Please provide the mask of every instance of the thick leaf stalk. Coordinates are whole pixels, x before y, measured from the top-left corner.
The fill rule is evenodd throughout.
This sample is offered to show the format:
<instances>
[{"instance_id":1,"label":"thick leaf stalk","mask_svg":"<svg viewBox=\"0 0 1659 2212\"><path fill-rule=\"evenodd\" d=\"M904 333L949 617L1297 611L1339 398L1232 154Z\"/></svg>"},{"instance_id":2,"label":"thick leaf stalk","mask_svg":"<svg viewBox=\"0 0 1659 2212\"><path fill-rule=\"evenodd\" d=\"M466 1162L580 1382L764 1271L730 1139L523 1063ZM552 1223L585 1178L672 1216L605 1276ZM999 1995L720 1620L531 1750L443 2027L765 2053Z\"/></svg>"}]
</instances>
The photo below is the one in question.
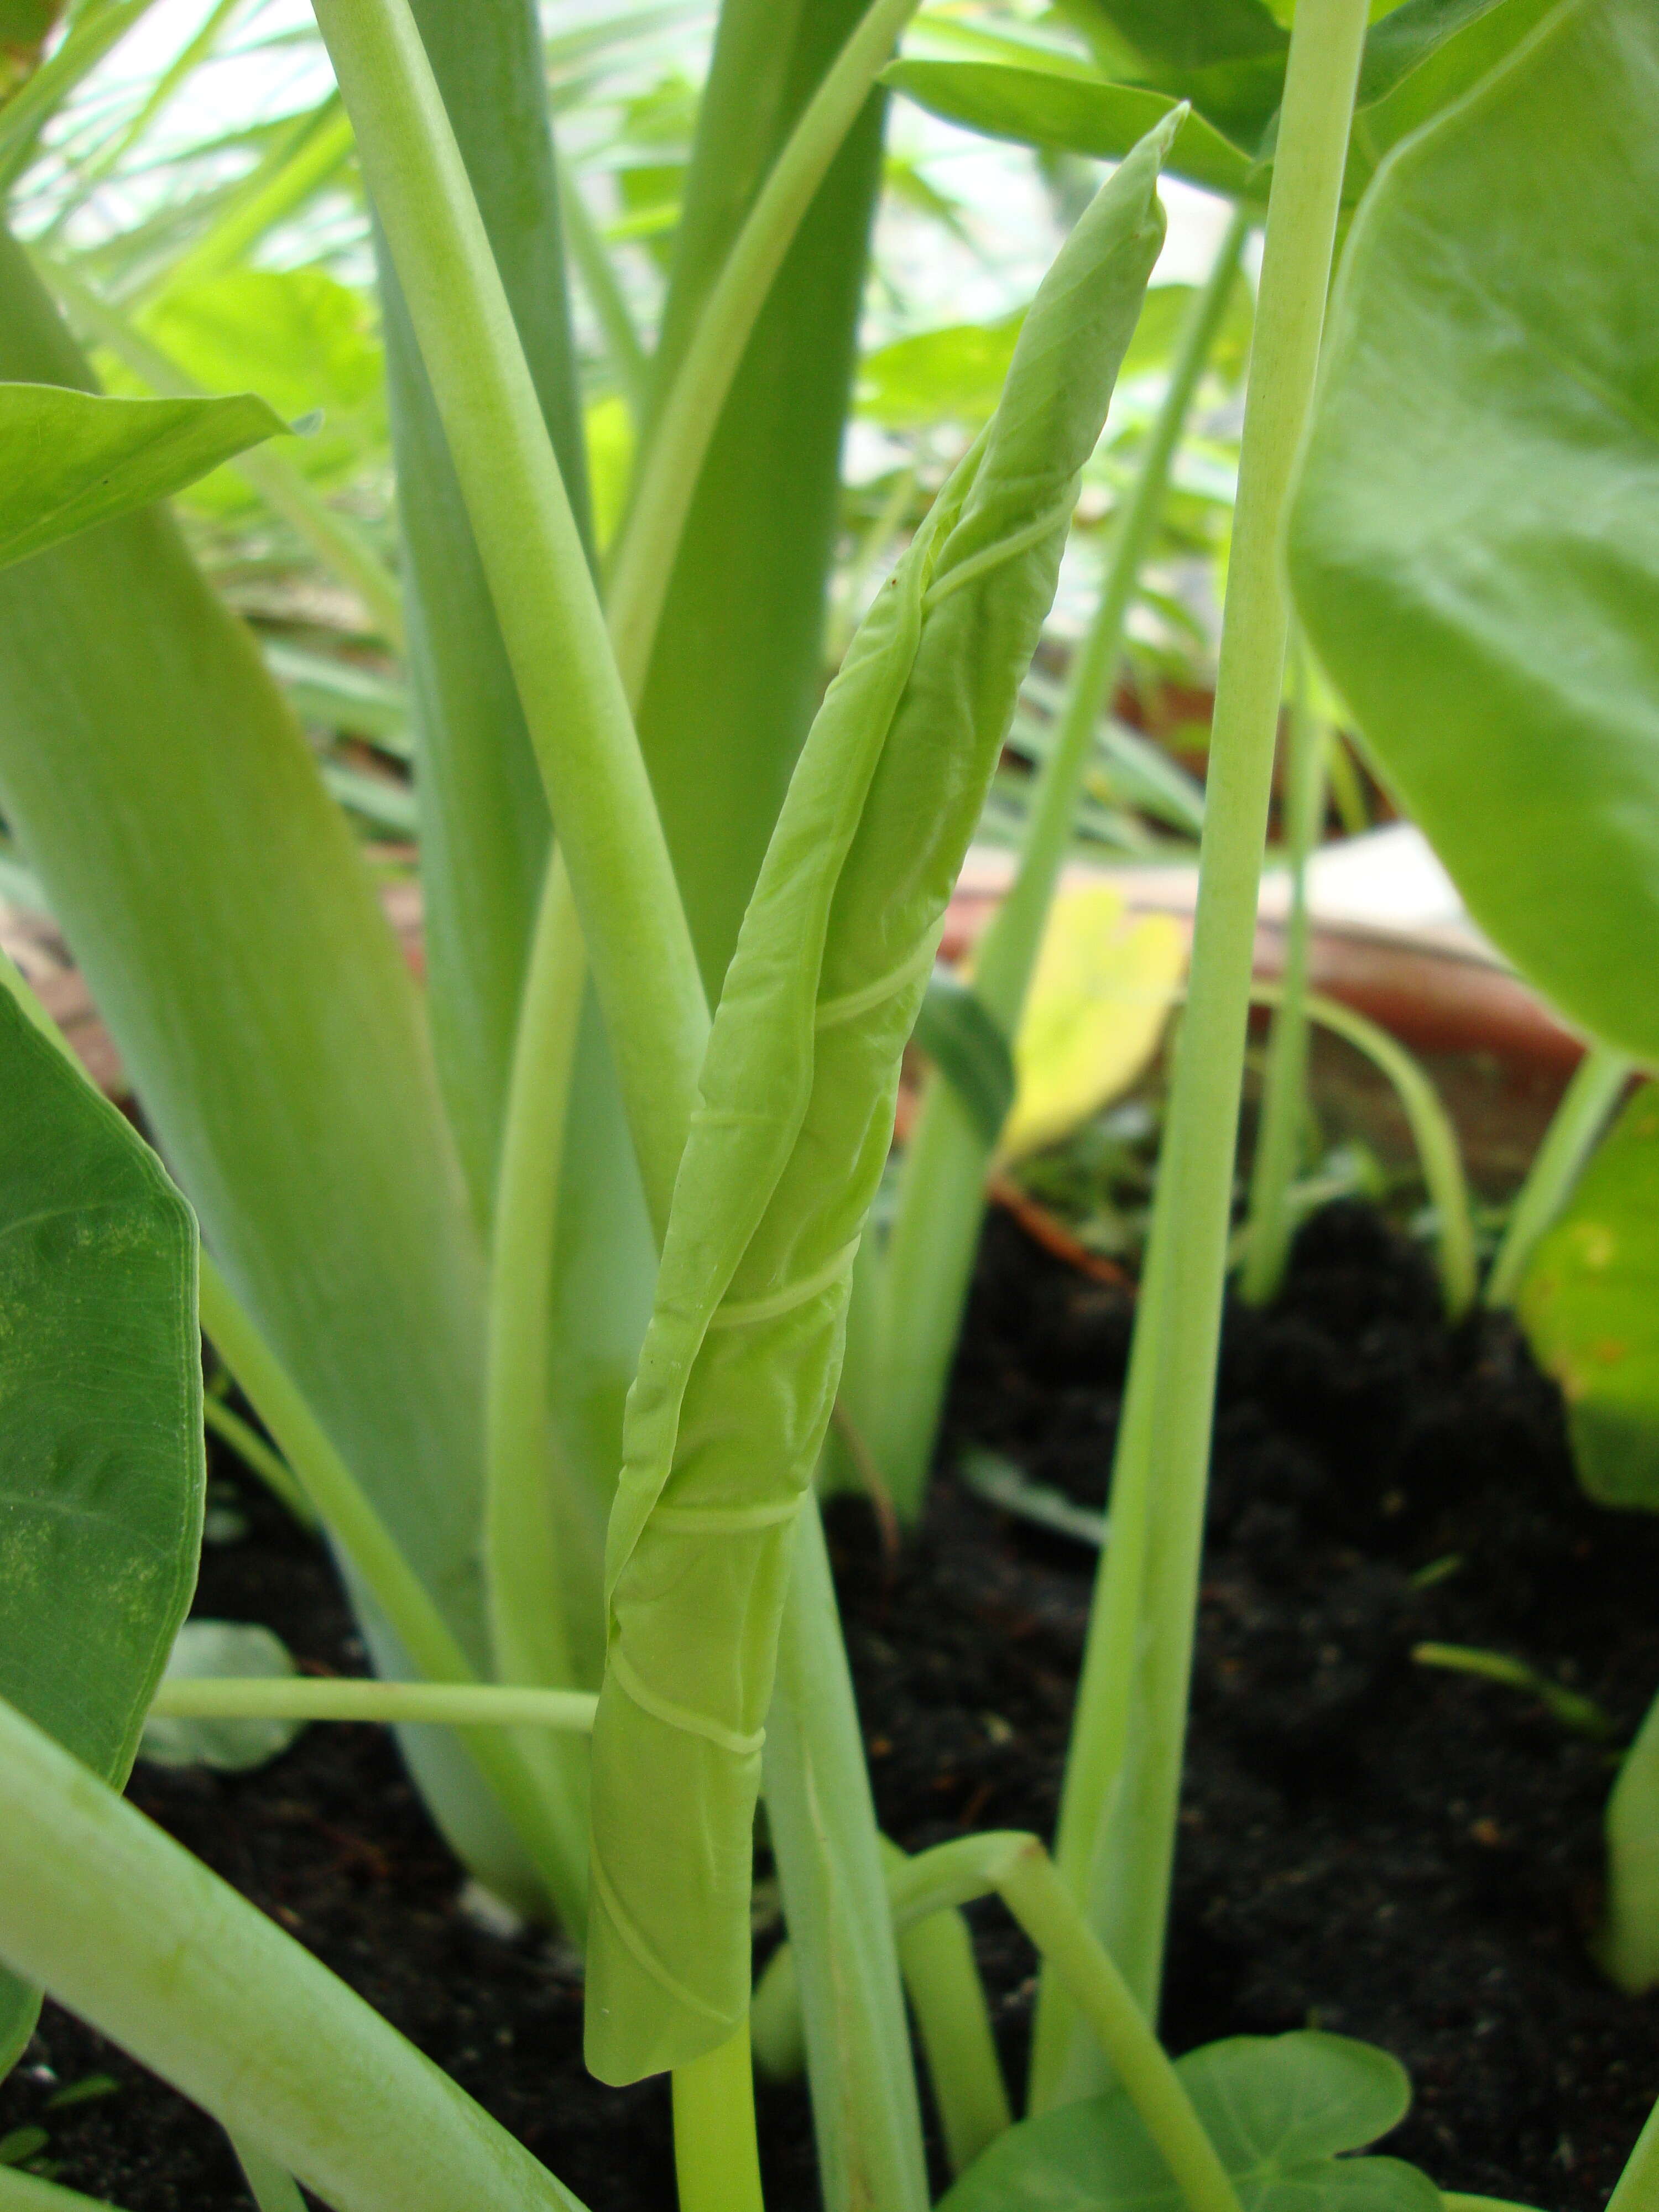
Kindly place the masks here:
<instances>
[{"instance_id":1,"label":"thick leaf stalk","mask_svg":"<svg viewBox=\"0 0 1659 2212\"><path fill-rule=\"evenodd\" d=\"M1152 135L1110 180L1061 252L1024 327L999 415L956 473L858 635L804 748L728 972L672 1208L654 1310L629 1407L607 1560L608 1657L596 1729L587 2048L592 2069L613 2082L684 2063L729 2037L748 2007L750 1832L794 1527L828 1425L841 1364L849 1273L890 1137L900 1056L925 988L946 902L1048 605L1082 465L1093 448L1164 232L1155 188L1168 129Z\"/></svg>"}]
</instances>

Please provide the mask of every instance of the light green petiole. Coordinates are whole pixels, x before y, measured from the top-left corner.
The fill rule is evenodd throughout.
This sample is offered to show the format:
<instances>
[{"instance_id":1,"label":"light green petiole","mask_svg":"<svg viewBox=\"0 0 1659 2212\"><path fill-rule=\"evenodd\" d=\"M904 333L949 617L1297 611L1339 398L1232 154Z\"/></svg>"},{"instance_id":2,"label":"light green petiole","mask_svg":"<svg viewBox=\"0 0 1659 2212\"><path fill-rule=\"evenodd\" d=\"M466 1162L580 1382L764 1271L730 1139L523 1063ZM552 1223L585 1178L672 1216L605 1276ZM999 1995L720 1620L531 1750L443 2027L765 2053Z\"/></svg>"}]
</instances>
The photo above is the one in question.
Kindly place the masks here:
<instances>
[{"instance_id":1,"label":"light green petiole","mask_svg":"<svg viewBox=\"0 0 1659 2212\"><path fill-rule=\"evenodd\" d=\"M1318 993L1304 993L1302 1003L1306 1018L1340 1036L1370 1060L1392 1085L1409 1126L1437 1224L1437 1256L1443 1297L1449 1319L1459 1318L1474 1302L1476 1272L1475 1243L1469 1192L1455 1127L1428 1075L1410 1052L1386 1030L1352 1008ZM1256 983L1250 994L1253 1003L1280 1008L1285 997L1282 987Z\"/></svg>"},{"instance_id":2,"label":"light green petiole","mask_svg":"<svg viewBox=\"0 0 1659 2212\"><path fill-rule=\"evenodd\" d=\"M259 2212L306 2212L304 2199L292 2176L252 2142L231 2137L231 2143Z\"/></svg>"},{"instance_id":3,"label":"light green petiole","mask_svg":"<svg viewBox=\"0 0 1659 2212\"><path fill-rule=\"evenodd\" d=\"M857 1287L867 1308L872 1291L881 1310L880 1326L868 1331L877 1371L849 1358L848 1386L901 1517L913 1522L920 1513L948 1373L959 1331L983 1212L987 1147L955 1089L936 1074L929 1077L901 1170L896 1217L882 1266ZM1243 206L1236 210L1209 275L1188 315L1162 404L1118 528L1091 627L1074 660L1054 744L1036 783L1018 879L986 932L975 960L975 991L1008 1036L1016 1034L1100 720L1116 680L1127 614L1164 509L1172 458L1237 281L1239 254L1254 216Z\"/></svg>"},{"instance_id":4,"label":"light green petiole","mask_svg":"<svg viewBox=\"0 0 1659 2212\"><path fill-rule=\"evenodd\" d=\"M672 2091L678 2212L763 2212L754 2119L752 2073L748 2024L746 2020L732 2037L702 2058L673 2069Z\"/></svg>"},{"instance_id":5,"label":"light green petiole","mask_svg":"<svg viewBox=\"0 0 1659 2212\"><path fill-rule=\"evenodd\" d=\"M404 0L317 0L316 13L356 131L360 162L386 236L460 482L565 856L651 1212L659 1234L665 1221L708 1030L707 1009L689 931L619 672L526 360L446 112Z\"/></svg>"},{"instance_id":6,"label":"light green petiole","mask_svg":"<svg viewBox=\"0 0 1659 2212\"><path fill-rule=\"evenodd\" d=\"M678 547L708 447L757 316L802 219L918 0L874 0L820 83L781 152L725 261L652 429L615 553L608 602L617 658L630 694L643 680Z\"/></svg>"},{"instance_id":7,"label":"light green petiole","mask_svg":"<svg viewBox=\"0 0 1659 2212\"><path fill-rule=\"evenodd\" d=\"M566 1114L586 982L583 945L561 850L552 854L527 969L504 1119L491 1251L486 1393L485 1578L495 1672L504 1682L568 1688L576 1679L563 1602L565 1580L554 1515L550 1389L551 1271ZM588 1803L586 1753L544 1741L526 1743L525 1754L544 1776L549 1818L561 1836L564 1874L558 1903L566 1923L578 1935L585 1924Z\"/></svg>"},{"instance_id":8,"label":"light green petiole","mask_svg":"<svg viewBox=\"0 0 1659 2212\"><path fill-rule=\"evenodd\" d=\"M1592 1044L1575 1072L1512 1206L1504 1234L1484 1289L1483 1303L1494 1309L1511 1304L1534 1247L1564 1206L1586 1160L1635 1070L1635 1062L1611 1047Z\"/></svg>"},{"instance_id":9,"label":"light green petiole","mask_svg":"<svg viewBox=\"0 0 1659 2212\"><path fill-rule=\"evenodd\" d=\"M399 1683L374 1679L222 1677L168 1677L159 1686L149 1711L158 1717L229 1719L290 1719L308 1722L351 1722L527 1729L591 1732L597 1699L581 1692L462 1682Z\"/></svg>"},{"instance_id":10,"label":"light green petiole","mask_svg":"<svg viewBox=\"0 0 1659 2212\"><path fill-rule=\"evenodd\" d=\"M1285 933L1282 992L1269 1042L1249 1206L1249 1239L1238 1291L1246 1304L1262 1304L1276 1295L1282 1283L1294 1227L1289 1201L1306 1105L1309 935L1306 875L1308 860L1317 842L1327 794L1327 735L1311 714L1305 648L1295 654L1285 780L1285 816L1291 900Z\"/></svg>"},{"instance_id":11,"label":"light green petiole","mask_svg":"<svg viewBox=\"0 0 1659 2212\"><path fill-rule=\"evenodd\" d=\"M1058 1840L1059 1867L1149 2018L1157 2011L1176 1828L1259 880L1289 617L1282 544L1291 476L1310 410L1350 120L1367 15L1366 0L1304 0L1295 18L1267 228L1218 679L1188 1005L1177 1060L1112 1490L1113 1540L1103 1560L1079 1693ZM1030 2102L1036 2111L1101 2083L1101 2066L1074 2033L1073 2003L1048 1972L1041 1995Z\"/></svg>"}]
</instances>

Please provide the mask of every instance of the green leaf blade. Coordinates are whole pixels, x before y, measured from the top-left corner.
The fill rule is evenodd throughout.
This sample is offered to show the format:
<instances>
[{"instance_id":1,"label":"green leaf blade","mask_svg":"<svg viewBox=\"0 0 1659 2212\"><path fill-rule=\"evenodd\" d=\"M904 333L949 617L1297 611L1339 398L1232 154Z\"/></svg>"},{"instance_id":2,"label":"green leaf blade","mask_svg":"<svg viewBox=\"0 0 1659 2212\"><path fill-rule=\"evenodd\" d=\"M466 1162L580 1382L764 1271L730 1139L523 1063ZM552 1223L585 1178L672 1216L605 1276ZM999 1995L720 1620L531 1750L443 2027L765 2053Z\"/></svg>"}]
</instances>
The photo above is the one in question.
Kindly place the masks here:
<instances>
[{"instance_id":1,"label":"green leaf blade","mask_svg":"<svg viewBox=\"0 0 1659 2212\"><path fill-rule=\"evenodd\" d=\"M984 135L1052 150L1069 151L1103 159L1121 159L1176 103L1178 95L1146 87L1081 80L1069 73L982 63L899 61L884 70L883 81L935 115ZM1235 196L1249 189L1255 167L1249 156L1194 110L1176 131L1167 165L1170 173L1218 192Z\"/></svg>"},{"instance_id":2,"label":"green leaf blade","mask_svg":"<svg viewBox=\"0 0 1659 2212\"><path fill-rule=\"evenodd\" d=\"M1659 258L1659 22L1634 0L1610 0L1558 13L1483 88L1397 152L1360 217L1329 340L1326 382L1292 526L1292 579L1310 636L1353 709L1384 774L1435 844L1478 921L1524 972L1577 1022L1642 1057L1659 1053L1659 1005L1648 984L1659 937L1659 323L1653 313L1652 270Z\"/></svg>"},{"instance_id":3,"label":"green leaf blade","mask_svg":"<svg viewBox=\"0 0 1659 2212\"><path fill-rule=\"evenodd\" d=\"M289 428L263 400L251 393L207 400L112 398L41 383L0 383L0 448L7 457L0 486L0 567L11 565L88 529L178 492L236 454Z\"/></svg>"},{"instance_id":4,"label":"green leaf blade","mask_svg":"<svg viewBox=\"0 0 1659 2212\"><path fill-rule=\"evenodd\" d=\"M0 990L0 1694L101 1776L118 1787L130 1771L146 1712L194 1587L204 1492L194 1218L148 1146L33 1027L9 994ZM14 2062L33 2022L33 1993L0 1972L0 2074Z\"/></svg>"}]
</instances>

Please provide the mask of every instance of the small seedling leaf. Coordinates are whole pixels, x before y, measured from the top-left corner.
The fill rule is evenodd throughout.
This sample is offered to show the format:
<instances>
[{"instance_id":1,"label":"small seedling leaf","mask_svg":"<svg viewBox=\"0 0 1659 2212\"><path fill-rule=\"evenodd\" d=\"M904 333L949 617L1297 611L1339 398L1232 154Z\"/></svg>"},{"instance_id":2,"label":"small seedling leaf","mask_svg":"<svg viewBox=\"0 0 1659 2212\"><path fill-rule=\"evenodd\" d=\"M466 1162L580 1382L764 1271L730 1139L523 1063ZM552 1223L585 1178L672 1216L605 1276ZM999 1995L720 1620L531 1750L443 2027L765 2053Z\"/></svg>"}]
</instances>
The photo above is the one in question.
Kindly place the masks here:
<instances>
[{"instance_id":1,"label":"small seedling leaf","mask_svg":"<svg viewBox=\"0 0 1659 2212\"><path fill-rule=\"evenodd\" d=\"M143 1721L195 1581L204 1487L194 1220L152 1152L29 1023L9 993L0 991L0 1340L5 1347L0 1429L0 1694L108 1781L119 1786L130 1771ZM0 2074L14 2063L32 2027L36 1998L19 1983L0 1973Z\"/></svg>"},{"instance_id":2,"label":"small seedling leaf","mask_svg":"<svg viewBox=\"0 0 1659 2212\"><path fill-rule=\"evenodd\" d=\"M150 1763L168 1767L201 1766L231 1772L256 1770L282 1754L303 1731L303 1722L272 1718L228 1719L152 1716L145 1723L138 1755ZM191 1620L181 1626L166 1668L166 1679L287 1678L296 1672L291 1655L271 1630L258 1625L208 1620Z\"/></svg>"},{"instance_id":3,"label":"small seedling leaf","mask_svg":"<svg viewBox=\"0 0 1659 2212\"><path fill-rule=\"evenodd\" d=\"M1343 2157L1378 2138L1404 2117L1410 2086L1398 2062L1372 2045L1320 2032L1304 2030L1275 2038L1236 2038L1206 2045L1176 2062L1177 2071L1239 2195L1243 2212L1439 2212L1439 2191L1415 2168L1395 2159ZM1182 2212L1182 2195L1125 2092L1117 2090L1024 2121L1001 2136L960 2179L943 2201L939 2212Z\"/></svg>"},{"instance_id":4,"label":"small seedling leaf","mask_svg":"<svg viewBox=\"0 0 1659 2212\"><path fill-rule=\"evenodd\" d=\"M289 427L263 400L248 392L221 399L146 399L106 398L56 386L0 383L0 568L27 558L82 532L175 493L236 454Z\"/></svg>"},{"instance_id":5,"label":"small seedling leaf","mask_svg":"<svg viewBox=\"0 0 1659 2212\"><path fill-rule=\"evenodd\" d=\"M1647 1085L1635 1094L1591 1161L1563 1215L1539 1243L1522 1285L1516 1307L1538 1359L1562 1386L1578 1478L1592 1498L1611 1506L1659 1511L1659 1090Z\"/></svg>"}]
</instances>

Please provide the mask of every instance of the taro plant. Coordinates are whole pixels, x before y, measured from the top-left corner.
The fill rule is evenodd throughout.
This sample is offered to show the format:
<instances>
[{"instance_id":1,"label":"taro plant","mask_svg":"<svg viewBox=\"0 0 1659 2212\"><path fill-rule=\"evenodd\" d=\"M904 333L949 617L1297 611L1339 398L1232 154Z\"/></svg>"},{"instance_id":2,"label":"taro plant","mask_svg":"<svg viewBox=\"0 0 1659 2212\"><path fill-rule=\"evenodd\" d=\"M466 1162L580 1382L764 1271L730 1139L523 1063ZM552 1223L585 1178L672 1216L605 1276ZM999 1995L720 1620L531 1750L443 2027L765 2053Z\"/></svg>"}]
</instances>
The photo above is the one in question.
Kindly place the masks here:
<instances>
[{"instance_id":1,"label":"taro plant","mask_svg":"<svg viewBox=\"0 0 1659 2212\"><path fill-rule=\"evenodd\" d=\"M1385 2054L1313 2033L1235 2039L1170 2063L1156 2038L1257 888L1290 623L1284 551L1344 197L1368 185L1378 151L1481 79L1388 163L1353 247L1357 286L1418 171L1464 155L1500 171L1537 62L1522 0L1410 0L1367 35L1365 0L1303 0L1289 33L1253 0L1166 13L1126 0L1085 19L1120 82L1079 58L1068 73L1120 159L1080 216L1020 325L995 411L947 478L812 709L837 454L879 138L873 88L908 5L781 9L726 0L685 179L662 327L648 361L579 214L574 238L639 430L636 459L602 562L588 509L543 56L533 13L512 0L316 0L339 88L270 149L188 251L209 260L343 160L348 132L376 217L404 544L401 595L283 447L244 465L407 639L428 920L428 984L416 992L316 761L241 627L147 501L283 426L258 401L100 398L40 271L88 331L144 377L174 374L149 328L86 291L37 243L0 258L0 799L28 865L86 967L162 1156L201 1222L197 1312L328 1534L381 1681L159 1678L189 1584L201 1502L190 1216L154 1157L4 1003L7 1453L0 1571L0 1954L14 2056L45 1987L184 2089L230 2130L261 2206L293 2206L296 2180L339 2208L569 2205L575 2200L307 1953L126 1805L118 1785L145 1710L174 1718L375 1717L408 1725L406 1748L434 1811L471 1868L585 1946L587 2053L605 2081L671 2074L680 2202L686 2212L758 2207L750 2018L775 2059L803 2048L827 2204L916 2212L928 2201L907 1992L954 2166L957 2211L1024 2204L1182 2203L1194 2212L1362 2198L1432 2212L1438 2191L1401 2162L1345 2154L1386 2133L1407 2087ZM1033 810L1021 876L981 960L980 1018L1012 1029L1157 503L1248 229L1264 229L1184 1024L1112 1497L1111 1526L1054 1856L1023 1834L969 1835L912 1860L877 1831L815 1496L852 1318L920 1267L873 1250L866 1219L886 1158L902 1056L1163 237L1164 163L1236 193L1240 209L1184 340ZM1388 758L1388 719L1325 615L1321 488L1387 484L1342 413L1343 321L1296 537L1314 641ZM1025 2118L1013 2121L960 1907L997 1894L1044 1962ZM911 1464L924 1467L988 1136L917 1137L913 1175L955 1225L928 1312ZM1539 34L1557 72L1618 48L1623 80L1601 88L1613 113L1652 119L1652 34L1626 0L1571 0ZM789 1936L751 2005L752 1824L763 1795ZM85 9L19 100L0 115L15 148L122 9ZM1613 194L1626 144L1575 141L1574 161ZM0 2204L86 2201L0 2168ZM1438 310L1410 270L1381 331ZM1621 2201L1650 2190L1659 2136L1638 2144Z\"/></svg>"}]
</instances>

